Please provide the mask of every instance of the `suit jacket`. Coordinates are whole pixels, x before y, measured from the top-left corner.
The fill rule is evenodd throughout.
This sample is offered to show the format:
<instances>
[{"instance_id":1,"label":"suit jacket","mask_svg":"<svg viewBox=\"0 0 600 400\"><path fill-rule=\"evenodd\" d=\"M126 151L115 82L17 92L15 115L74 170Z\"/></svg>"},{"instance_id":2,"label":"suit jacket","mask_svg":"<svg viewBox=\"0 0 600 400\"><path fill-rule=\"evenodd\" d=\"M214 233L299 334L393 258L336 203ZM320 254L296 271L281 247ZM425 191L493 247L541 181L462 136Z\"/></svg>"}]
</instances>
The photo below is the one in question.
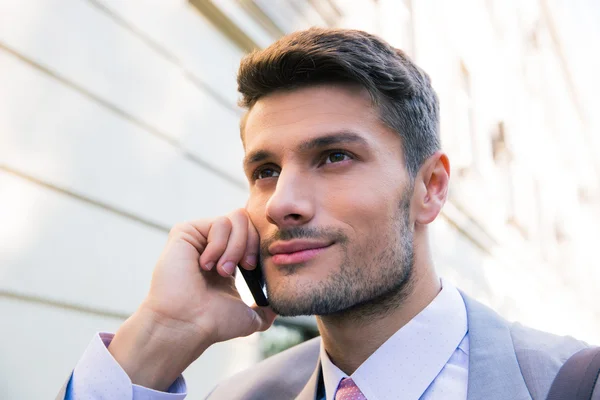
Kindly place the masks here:
<instances>
[{"instance_id":1,"label":"suit jacket","mask_svg":"<svg viewBox=\"0 0 600 400\"><path fill-rule=\"evenodd\" d=\"M467 400L545 400L550 387L560 368L569 357L588 345L571 337L561 337L529 328L517 323L509 323L488 307L470 298L461 292L467 311L470 347L469 352L469 369L467 395ZM248 371L241 372L219 384L207 398L211 400L276 400L315 400L320 376L320 362L319 358L320 338L315 338L263 361ZM596 386L595 392L600 392L600 381ZM402 399L402 394L398 393L398 399Z\"/></svg>"},{"instance_id":2,"label":"suit jacket","mask_svg":"<svg viewBox=\"0 0 600 400\"><path fill-rule=\"evenodd\" d=\"M569 357L588 345L571 337L561 337L529 328L517 323L509 323L492 310L462 293L467 311L470 349L467 400L545 400L552 382L560 368ZM319 384L321 367L319 358L320 338L315 338L267 359L248 370L235 375L218 385L208 396L208 400L315 400ZM594 400L600 397L600 379L596 386ZM57 398L63 400L66 387L66 383ZM400 392L398 398L403 398Z\"/></svg>"}]
</instances>

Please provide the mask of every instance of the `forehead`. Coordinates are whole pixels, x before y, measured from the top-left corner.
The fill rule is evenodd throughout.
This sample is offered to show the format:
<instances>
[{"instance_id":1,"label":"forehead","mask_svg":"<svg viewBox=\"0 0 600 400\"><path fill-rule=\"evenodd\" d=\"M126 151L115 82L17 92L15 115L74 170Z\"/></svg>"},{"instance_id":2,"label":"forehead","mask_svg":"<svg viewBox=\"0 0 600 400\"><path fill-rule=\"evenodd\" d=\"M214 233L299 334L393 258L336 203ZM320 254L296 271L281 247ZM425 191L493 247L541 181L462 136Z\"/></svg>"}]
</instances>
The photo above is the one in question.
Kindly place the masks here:
<instances>
[{"instance_id":1,"label":"forehead","mask_svg":"<svg viewBox=\"0 0 600 400\"><path fill-rule=\"evenodd\" d=\"M370 96L365 89L355 86L329 85L324 85L286 91L280 91L260 99L251 109L246 117L242 132L246 153L256 148L276 144L293 146L295 143L333 132L342 131L350 131L365 135L372 135L387 128L380 121L377 111L372 105Z\"/></svg>"}]
</instances>

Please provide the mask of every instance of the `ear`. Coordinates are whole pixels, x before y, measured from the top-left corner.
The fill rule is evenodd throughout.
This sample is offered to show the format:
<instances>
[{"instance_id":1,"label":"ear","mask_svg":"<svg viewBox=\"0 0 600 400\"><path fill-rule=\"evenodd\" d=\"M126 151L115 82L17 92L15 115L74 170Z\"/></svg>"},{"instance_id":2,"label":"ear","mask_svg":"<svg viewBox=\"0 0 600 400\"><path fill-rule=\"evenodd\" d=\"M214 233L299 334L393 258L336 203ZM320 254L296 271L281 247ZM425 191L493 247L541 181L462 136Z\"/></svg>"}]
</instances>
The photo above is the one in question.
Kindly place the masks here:
<instances>
[{"instance_id":1,"label":"ear","mask_svg":"<svg viewBox=\"0 0 600 400\"><path fill-rule=\"evenodd\" d=\"M428 224L434 221L439 214L447 199L450 174L450 166L448 157L445 153L438 151L428 158L421 167L415 179L415 185L413 203L413 210L415 218L415 222L424 225Z\"/></svg>"}]
</instances>

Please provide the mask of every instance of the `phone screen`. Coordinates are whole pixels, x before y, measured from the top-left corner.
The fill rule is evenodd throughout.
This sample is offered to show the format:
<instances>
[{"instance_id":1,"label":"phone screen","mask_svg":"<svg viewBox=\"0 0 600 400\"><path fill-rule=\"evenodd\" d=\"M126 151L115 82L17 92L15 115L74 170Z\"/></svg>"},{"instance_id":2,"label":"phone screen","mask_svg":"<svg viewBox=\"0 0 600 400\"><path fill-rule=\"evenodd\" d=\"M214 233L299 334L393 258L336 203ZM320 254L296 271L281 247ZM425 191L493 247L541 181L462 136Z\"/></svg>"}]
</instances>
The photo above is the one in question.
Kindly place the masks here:
<instances>
[{"instance_id":1,"label":"phone screen","mask_svg":"<svg viewBox=\"0 0 600 400\"><path fill-rule=\"evenodd\" d=\"M248 286L257 305L263 307L269 305L266 292L266 287L264 277L262 273L262 266L260 261L257 266L254 270L247 270L238 265L238 267Z\"/></svg>"}]
</instances>

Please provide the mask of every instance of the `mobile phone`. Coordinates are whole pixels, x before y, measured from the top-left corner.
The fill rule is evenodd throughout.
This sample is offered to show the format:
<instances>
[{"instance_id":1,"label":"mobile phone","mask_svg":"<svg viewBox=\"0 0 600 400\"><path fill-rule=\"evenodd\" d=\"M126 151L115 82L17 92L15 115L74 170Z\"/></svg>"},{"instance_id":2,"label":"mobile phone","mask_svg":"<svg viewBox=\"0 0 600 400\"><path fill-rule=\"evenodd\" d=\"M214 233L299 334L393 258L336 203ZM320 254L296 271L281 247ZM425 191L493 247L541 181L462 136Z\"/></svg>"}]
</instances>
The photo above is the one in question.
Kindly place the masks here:
<instances>
[{"instance_id":1,"label":"mobile phone","mask_svg":"<svg viewBox=\"0 0 600 400\"><path fill-rule=\"evenodd\" d=\"M254 270L247 270L242 267L238 265L238 267L248 286L257 305L263 307L269 305L266 292L266 287L264 277L262 271L262 266L260 260Z\"/></svg>"}]
</instances>

